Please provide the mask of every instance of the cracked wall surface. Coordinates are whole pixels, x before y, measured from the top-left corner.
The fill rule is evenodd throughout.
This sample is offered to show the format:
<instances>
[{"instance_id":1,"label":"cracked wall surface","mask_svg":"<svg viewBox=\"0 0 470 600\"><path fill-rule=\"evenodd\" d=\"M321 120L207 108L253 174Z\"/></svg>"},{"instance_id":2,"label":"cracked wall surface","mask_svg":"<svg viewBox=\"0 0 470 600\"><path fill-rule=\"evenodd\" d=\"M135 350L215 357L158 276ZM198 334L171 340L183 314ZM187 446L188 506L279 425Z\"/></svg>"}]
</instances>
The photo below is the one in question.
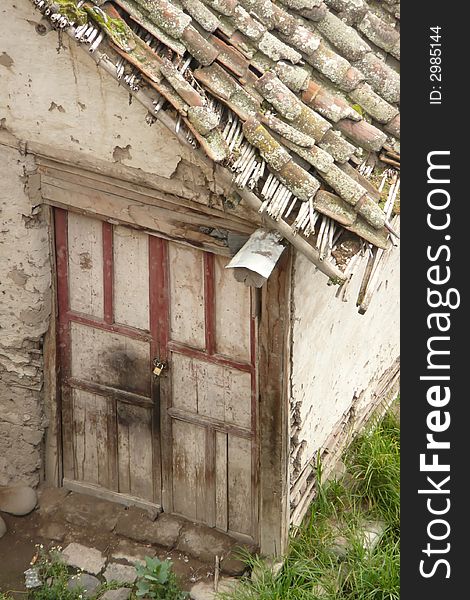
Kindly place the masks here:
<instances>
[{"instance_id":1,"label":"cracked wall surface","mask_svg":"<svg viewBox=\"0 0 470 600\"><path fill-rule=\"evenodd\" d=\"M180 144L175 136L157 121L152 126L146 125L147 110L138 102L130 99L129 94L95 63L85 50L67 36L52 30L40 36L36 28L42 24L41 15L28 0L3 0L0 7L0 18L9 24L3 29L0 44L0 123L18 138L51 145L58 149L76 151L167 178L174 176L180 161L194 162L194 153ZM204 167L198 164L199 170Z\"/></svg>"},{"instance_id":2,"label":"cracked wall surface","mask_svg":"<svg viewBox=\"0 0 470 600\"><path fill-rule=\"evenodd\" d=\"M28 0L3 0L0 7L0 19L9 25L3 28L0 43L0 209L0 485L17 482L37 485L43 465L44 430L47 425L43 389L43 337L48 328L51 299L50 233L40 195L32 204L26 190L26 174L34 170L34 159L30 154L23 155L9 146L28 148L28 143L40 144L47 157L49 147L57 158L61 151L78 153L90 161L98 159L123 169L131 168L168 182L164 190L178 195L183 191L186 196L203 203L212 202L213 174L208 166L199 163L192 152L181 145L173 134L157 122L150 126L146 122L147 111L136 101L131 103L127 92L98 68L92 59L66 35L62 36L41 26L41 16ZM2 145L2 133L9 137L9 145Z\"/></svg>"},{"instance_id":3,"label":"cracked wall surface","mask_svg":"<svg viewBox=\"0 0 470 600\"><path fill-rule=\"evenodd\" d=\"M43 369L42 362L42 342L49 323L51 283L48 231L42 208L32 206L27 190L27 177L35 168L33 158L23 156L17 151L0 145L0 179L2 183L0 194L0 485L21 482L33 485L38 483L41 464L41 450L45 421L42 405Z\"/></svg>"},{"instance_id":4,"label":"cracked wall surface","mask_svg":"<svg viewBox=\"0 0 470 600\"><path fill-rule=\"evenodd\" d=\"M343 420L349 420L354 412L359 414L373 404L380 378L399 359L399 250L394 248L384 259L379 283L366 314L360 315L355 303L367 261L365 256L355 272L348 295L350 300L346 303L336 296L336 286L325 286L319 272L301 255L297 253L294 264L293 288L293 311L290 425L291 425L290 470L291 486L297 490L291 499L291 507L295 507L301 500L303 487L296 484L316 460L317 453L327 451L329 440Z\"/></svg>"}]
</instances>

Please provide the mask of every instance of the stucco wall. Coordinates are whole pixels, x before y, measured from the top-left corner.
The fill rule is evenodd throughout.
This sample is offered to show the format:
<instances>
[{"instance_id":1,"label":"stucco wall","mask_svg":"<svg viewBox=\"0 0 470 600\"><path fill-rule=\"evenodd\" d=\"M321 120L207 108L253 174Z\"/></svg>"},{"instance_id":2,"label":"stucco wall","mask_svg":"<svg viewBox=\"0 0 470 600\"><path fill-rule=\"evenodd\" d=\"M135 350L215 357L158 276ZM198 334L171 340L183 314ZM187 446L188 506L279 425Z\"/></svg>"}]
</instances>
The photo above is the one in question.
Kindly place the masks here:
<instances>
[{"instance_id":1,"label":"stucco wall","mask_svg":"<svg viewBox=\"0 0 470 600\"><path fill-rule=\"evenodd\" d=\"M393 364L399 356L399 249L394 249L384 260L378 287L365 315L360 315L356 306L356 300L367 261L364 257L351 282L348 303L336 297L337 287L325 285L325 277L320 273L302 255L296 254L294 269L291 393L292 436L291 447L291 484L300 475L315 458L318 451L322 452L329 438L343 417L348 415L352 406L358 414L373 400L378 380Z\"/></svg>"},{"instance_id":2,"label":"stucco wall","mask_svg":"<svg viewBox=\"0 0 470 600\"><path fill-rule=\"evenodd\" d=\"M59 39L58 32L51 31L44 35L38 35L35 28L42 17L29 0L2 0L0 8L0 18L3 25L0 37L0 122L18 138L48 144L58 149L77 151L168 178L174 175L179 165L195 160L192 153L184 149L173 134L158 122L149 127L145 121L147 111L134 99L130 105L129 94L96 65L87 52L65 34ZM199 174L195 169L192 174L197 179Z\"/></svg>"},{"instance_id":3,"label":"stucco wall","mask_svg":"<svg viewBox=\"0 0 470 600\"><path fill-rule=\"evenodd\" d=\"M21 156L17 151L0 146L0 269L0 485L19 481L34 485L38 482L40 463L41 444L45 422L41 399L43 377L42 360L42 337L47 329L50 307L50 273L48 232L41 209L33 207L25 190L27 173L35 167L30 158Z\"/></svg>"},{"instance_id":4,"label":"stucco wall","mask_svg":"<svg viewBox=\"0 0 470 600\"><path fill-rule=\"evenodd\" d=\"M35 29L42 17L29 0L3 0L0 4L1 33L0 38L0 191L1 204L0 225L0 485L19 481L35 484L39 481L44 428L47 424L44 412L42 352L43 336L49 325L50 289L49 231L41 209L33 209L26 191L26 172L35 170L34 157L28 154L24 156L2 144L2 134L6 134L11 143L27 149L30 141L58 151L79 151L82 156L132 168L167 179L172 183L164 188L178 194L183 182L203 203L209 195L210 170L204 169L190 151L184 149L172 133L157 122L150 126L145 123L146 111L135 99L130 106L128 93L99 68L86 52L64 34L59 42L57 31L38 36Z\"/></svg>"}]
</instances>

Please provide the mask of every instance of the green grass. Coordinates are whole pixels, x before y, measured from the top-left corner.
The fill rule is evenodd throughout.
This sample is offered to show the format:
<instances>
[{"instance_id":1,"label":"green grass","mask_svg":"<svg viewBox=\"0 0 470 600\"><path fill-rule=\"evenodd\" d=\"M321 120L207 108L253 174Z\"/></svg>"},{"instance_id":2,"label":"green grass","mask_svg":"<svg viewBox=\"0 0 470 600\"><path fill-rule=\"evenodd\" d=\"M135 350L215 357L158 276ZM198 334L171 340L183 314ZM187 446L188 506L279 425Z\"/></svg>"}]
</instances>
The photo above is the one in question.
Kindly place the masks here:
<instances>
[{"instance_id":1,"label":"green grass","mask_svg":"<svg viewBox=\"0 0 470 600\"><path fill-rule=\"evenodd\" d=\"M317 496L301 526L292 538L283 568L276 577L258 557L246 557L247 564L258 573L256 580L246 580L232 594L221 594L221 598L228 600L352 600L399 600L399 527L400 509L399 505L400 437L399 425L393 413L389 413L384 419L372 426L354 441L344 458L347 468L347 476L340 481L321 483L321 471ZM385 532L373 552L366 550L361 542L361 522L365 519L382 521L386 526ZM331 550L333 543L339 534L348 542L349 550L340 558Z\"/></svg>"}]
</instances>

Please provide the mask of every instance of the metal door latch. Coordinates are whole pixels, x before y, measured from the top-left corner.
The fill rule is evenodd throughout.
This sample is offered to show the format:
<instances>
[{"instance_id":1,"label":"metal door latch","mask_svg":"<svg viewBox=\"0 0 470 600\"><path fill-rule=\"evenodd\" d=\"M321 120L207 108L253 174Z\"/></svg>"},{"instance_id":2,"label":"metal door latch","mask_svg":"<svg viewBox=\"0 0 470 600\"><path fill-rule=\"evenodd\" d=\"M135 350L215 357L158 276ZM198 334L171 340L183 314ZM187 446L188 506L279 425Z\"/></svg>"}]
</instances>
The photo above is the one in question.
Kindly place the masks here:
<instances>
[{"instance_id":1,"label":"metal door latch","mask_svg":"<svg viewBox=\"0 0 470 600\"><path fill-rule=\"evenodd\" d=\"M167 368L167 363L157 358L156 357L153 361L153 365L154 365L153 371L152 371L155 377L160 377L163 370Z\"/></svg>"}]
</instances>

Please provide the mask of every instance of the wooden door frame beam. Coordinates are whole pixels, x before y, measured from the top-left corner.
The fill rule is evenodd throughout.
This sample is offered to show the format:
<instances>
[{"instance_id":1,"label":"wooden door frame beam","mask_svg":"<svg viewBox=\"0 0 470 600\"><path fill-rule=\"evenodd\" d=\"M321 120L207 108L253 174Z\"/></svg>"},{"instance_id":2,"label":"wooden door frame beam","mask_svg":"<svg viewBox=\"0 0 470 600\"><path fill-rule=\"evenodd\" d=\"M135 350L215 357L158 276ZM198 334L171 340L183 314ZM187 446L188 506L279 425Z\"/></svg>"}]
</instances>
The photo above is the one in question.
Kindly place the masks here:
<instances>
[{"instance_id":1,"label":"wooden door frame beam","mask_svg":"<svg viewBox=\"0 0 470 600\"><path fill-rule=\"evenodd\" d=\"M263 555L282 555L287 547L289 523L289 465L288 461L289 425L290 337L291 312L290 308L291 290L292 254L290 247L282 257L261 291L261 307L259 337L259 367L260 481L259 493L260 499L260 550Z\"/></svg>"}]
</instances>

